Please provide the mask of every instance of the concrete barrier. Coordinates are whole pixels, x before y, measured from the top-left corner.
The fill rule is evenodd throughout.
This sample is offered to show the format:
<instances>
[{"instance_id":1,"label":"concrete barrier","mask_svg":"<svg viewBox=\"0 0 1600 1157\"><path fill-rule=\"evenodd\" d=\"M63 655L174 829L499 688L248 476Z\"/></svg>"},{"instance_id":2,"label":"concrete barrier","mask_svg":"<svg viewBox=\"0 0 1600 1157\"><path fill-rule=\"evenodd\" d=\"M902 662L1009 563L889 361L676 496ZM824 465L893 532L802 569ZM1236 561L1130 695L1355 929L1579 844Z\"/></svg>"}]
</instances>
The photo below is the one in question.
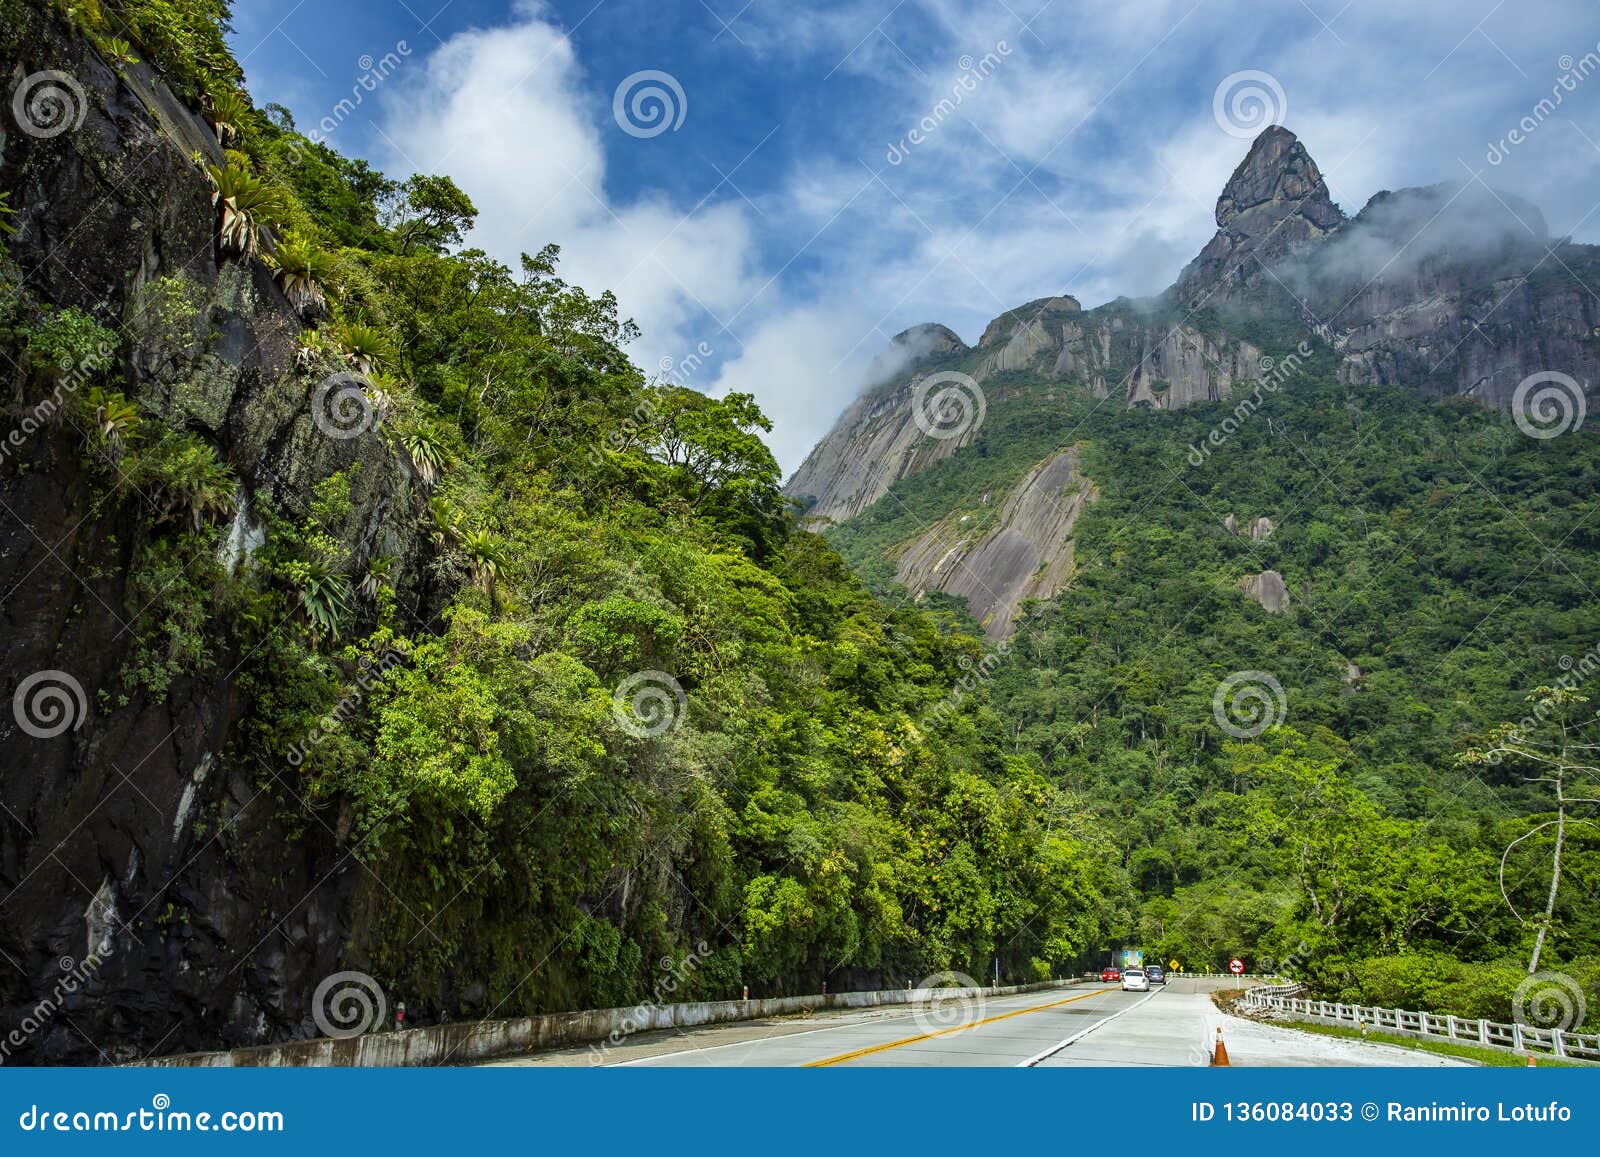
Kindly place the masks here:
<instances>
[{"instance_id":1,"label":"concrete barrier","mask_svg":"<svg viewBox=\"0 0 1600 1157\"><path fill-rule=\"evenodd\" d=\"M215 1052L190 1053L138 1062L142 1066L210 1067L386 1067L451 1065L505 1057L538 1049L604 1042L617 1043L634 1033L792 1015L814 1011L928 1003L954 999L988 998L1070 986L1078 981L1061 980L1024 985L983 988L904 989L807 995L761 999L638 1005L630 1007L548 1014L513 1019L465 1022L370 1033L344 1039L315 1038Z\"/></svg>"}]
</instances>

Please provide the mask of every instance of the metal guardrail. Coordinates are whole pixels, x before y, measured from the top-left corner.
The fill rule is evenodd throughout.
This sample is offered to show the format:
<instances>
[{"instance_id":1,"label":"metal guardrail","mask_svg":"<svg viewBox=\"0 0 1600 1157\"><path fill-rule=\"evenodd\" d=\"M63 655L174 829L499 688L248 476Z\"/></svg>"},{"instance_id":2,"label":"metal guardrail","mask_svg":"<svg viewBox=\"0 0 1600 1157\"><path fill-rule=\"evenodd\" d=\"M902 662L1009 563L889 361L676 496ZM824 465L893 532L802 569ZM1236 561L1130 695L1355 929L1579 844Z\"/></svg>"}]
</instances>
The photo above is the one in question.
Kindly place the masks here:
<instances>
[{"instance_id":1,"label":"metal guardrail","mask_svg":"<svg viewBox=\"0 0 1600 1157\"><path fill-rule=\"evenodd\" d=\"M1558 1058L1600 1061L1600 1034L1575 1033L1558 1027L1542 1028L1515 1023L1510 1024L1417 1011L1374 1007L1300 998L1295 995L1303 989L1297 984L1257 986L1248 991L1242 1001L1253 1008L1268 1008L1317 1020L1413 1036L1518 1052L1538 1052Z\"/></svg>"}]
</instances>

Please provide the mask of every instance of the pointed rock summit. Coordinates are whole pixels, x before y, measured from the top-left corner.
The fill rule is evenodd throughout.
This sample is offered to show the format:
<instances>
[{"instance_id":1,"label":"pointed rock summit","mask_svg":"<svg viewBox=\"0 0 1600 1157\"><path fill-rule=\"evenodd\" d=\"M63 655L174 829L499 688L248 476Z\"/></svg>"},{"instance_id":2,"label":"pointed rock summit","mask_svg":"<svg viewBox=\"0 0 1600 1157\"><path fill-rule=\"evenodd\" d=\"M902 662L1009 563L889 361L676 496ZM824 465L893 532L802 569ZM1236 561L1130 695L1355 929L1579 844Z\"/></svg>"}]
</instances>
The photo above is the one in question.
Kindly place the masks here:
<instances>
[{"instance_id":1,"label":"pointed rock summit","mask_svg":"<svg viewBox=\"0 0 1600 1157\"><path fill-rule=\"evenodd\" d=\"M1600 298L1586 288L1589 270L1600 267L1600 248L1551 237L1544 217L1533 204L1473 181L1381 192L1351 219L1334 202L1317 164L1292 132L1274 125L1256 137L1216 202L1217 232L1171 288L1150 303L1116 299L1086 310L1068 294L1037 299L995 317L970 348L945 326L919 325L896 337L865 393L856 399L785 486L819 524L848 520L882 497L894 483L931 468L980 438L999 437L995 419L951 439L930 438L914 420L917 382L942 368L959 369L981 385L999 379L986 404L996 412L1013 396L1047 403L1085 396L1161 411L1232 399L1254 409L1261 393L1288 385L1313 353L1335 360L1340 381L1476 397L1487 405L1510 408L1529 376L1556 368L1586 391L1600 383ZM1250 595L1276 614L1290 594L1280 575L1270 570L1245 581ZM1270 519L1247 511L1225 520L1226 533L1259 542L1276 532ZM935 570L953 565L942 553L926 563Z\"/></svg>"},{"instance_id":2,"label":"pointed rock summit","mask_svg":"<svg viewBox=\"0 0 1600 1157\"><path fill-rule=\"evenodd\" d=\"M1273 125L1262 132L1236 170L1218 200L1215 214L1219 230L1198 257L1181 273L1177 287L1180 298L1192 306L1203 300L1226 300L1239 295L1286 258L1326 239L1343 225L1346 217L1332 200L1318 167L1292 132Z\"/></svg>"}]
</instances>

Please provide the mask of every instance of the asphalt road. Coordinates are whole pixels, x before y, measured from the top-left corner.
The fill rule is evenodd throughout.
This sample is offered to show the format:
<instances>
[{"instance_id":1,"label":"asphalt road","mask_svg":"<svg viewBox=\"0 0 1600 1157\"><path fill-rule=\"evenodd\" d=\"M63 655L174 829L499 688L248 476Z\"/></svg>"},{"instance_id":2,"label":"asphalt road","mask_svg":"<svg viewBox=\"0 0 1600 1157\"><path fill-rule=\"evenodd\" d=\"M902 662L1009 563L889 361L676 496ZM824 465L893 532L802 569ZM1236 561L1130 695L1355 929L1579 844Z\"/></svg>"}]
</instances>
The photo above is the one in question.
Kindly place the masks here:
<instances>
[{"instance_id":1,"label":"asphalt road","mask_svg":"<svg viewBox=\"0 0 1600 1157\"><path fill-rule=\"evenodd\" d=\"M1122 992L1119 985L1093 983L914 1010L905 1006L835 1012L639 1034L609 1046L559 1049L492 1063L515 1066L611 1065L697 1067L791 1066L796 1067L972 1067L1207 1066L1216 1028L1221 1024L1233 1065L1375 1065L1448 1064L1444 1059L1407 1050L1322 1037L1222 1016L1208 994L1230 982L1185 978L1145 993Z\"/></svg>"}]
</instances>

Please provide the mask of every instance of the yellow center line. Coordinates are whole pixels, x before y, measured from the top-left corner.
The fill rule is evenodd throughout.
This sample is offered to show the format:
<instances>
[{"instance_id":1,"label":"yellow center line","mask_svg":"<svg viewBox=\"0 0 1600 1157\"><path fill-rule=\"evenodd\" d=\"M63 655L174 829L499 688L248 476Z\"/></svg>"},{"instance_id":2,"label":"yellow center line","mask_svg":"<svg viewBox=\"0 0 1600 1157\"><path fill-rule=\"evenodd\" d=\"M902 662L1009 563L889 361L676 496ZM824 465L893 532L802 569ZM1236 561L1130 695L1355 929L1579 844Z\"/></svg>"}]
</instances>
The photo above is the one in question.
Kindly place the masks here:
<instances>
[{"instance_id":1,"label":"yellow center line","mask_svg":"<svg viewBox=\"0 0 1600 1157\"><path fill-rule=\"evenodd\" d=\"M959 1025L886 1043L865 1047L824 1059L806 1063L805 1067L825 1067L850 1061L862 1057L959 1032L972 1030L983 1026L1019 1016L1046 1010L1103 995L1115 989L1104 989L1077 996L1000 1014L980 1020L968 1025Z\"/></svg>"}]
</instances>

